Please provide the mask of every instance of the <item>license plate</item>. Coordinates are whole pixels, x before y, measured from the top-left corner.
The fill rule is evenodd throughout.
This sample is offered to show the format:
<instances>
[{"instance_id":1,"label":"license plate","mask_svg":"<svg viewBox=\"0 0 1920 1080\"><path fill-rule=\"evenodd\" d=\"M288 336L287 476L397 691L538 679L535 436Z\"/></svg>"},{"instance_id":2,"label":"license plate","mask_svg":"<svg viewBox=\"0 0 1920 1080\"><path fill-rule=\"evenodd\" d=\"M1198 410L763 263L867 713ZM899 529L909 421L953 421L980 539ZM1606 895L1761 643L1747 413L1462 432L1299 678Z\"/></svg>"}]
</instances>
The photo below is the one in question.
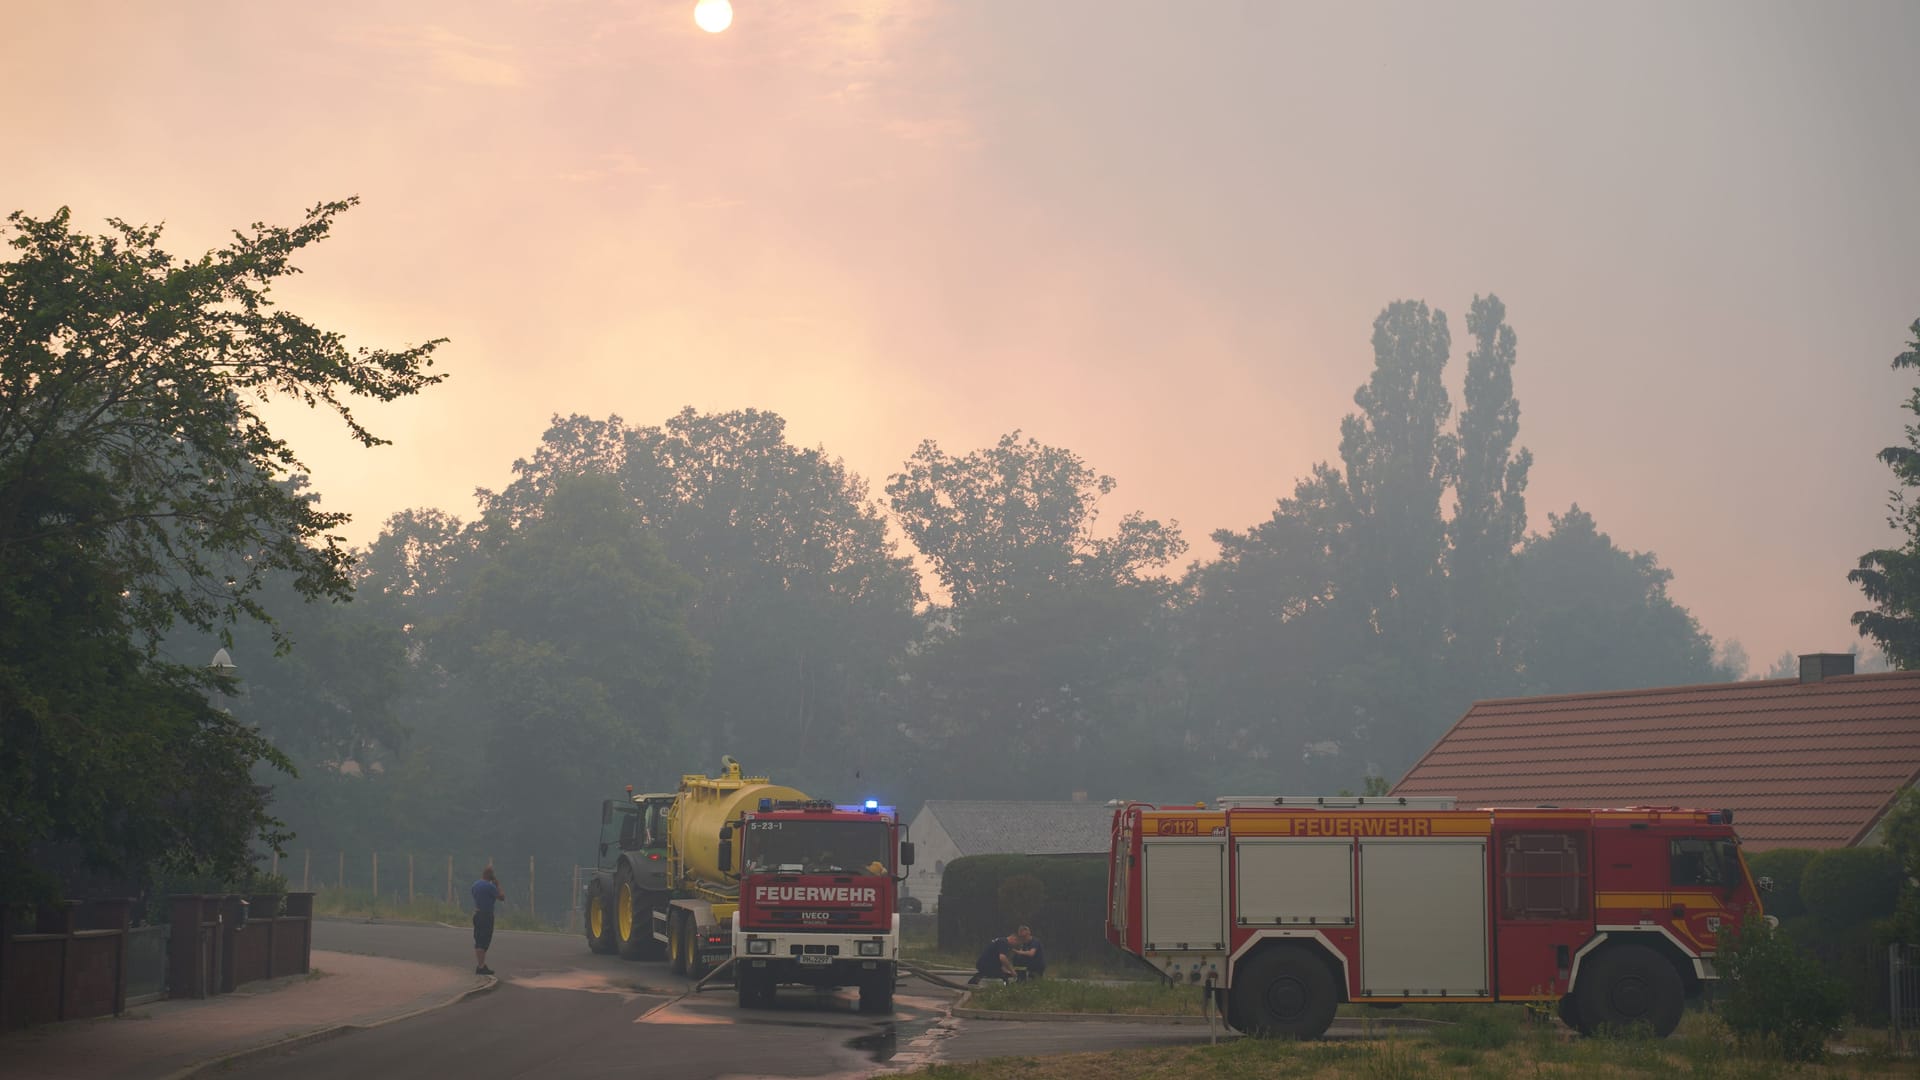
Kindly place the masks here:
<instances>
[{"instance_id":1,"label":"license plate","mask_svg":"<svg viewBox=\"0 0 1920 1080\"><path fill-rule=\"evenodd\" d=\"M825 954L803 954L798 957L800 963L804 965L829 965L834 958Z\"/></svg>"}]
</instances>

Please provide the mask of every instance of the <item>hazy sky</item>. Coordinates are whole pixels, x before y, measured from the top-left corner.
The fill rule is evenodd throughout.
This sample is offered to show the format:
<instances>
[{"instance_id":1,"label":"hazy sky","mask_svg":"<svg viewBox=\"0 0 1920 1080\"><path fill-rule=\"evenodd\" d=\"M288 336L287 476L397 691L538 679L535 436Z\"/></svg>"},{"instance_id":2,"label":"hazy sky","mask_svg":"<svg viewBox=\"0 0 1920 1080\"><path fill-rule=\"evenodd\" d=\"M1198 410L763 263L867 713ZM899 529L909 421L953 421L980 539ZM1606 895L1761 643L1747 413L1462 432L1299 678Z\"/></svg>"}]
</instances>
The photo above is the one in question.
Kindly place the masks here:
<instances>
[{"instance_id":1,"label":"hazy sky","mask_svg":"<svg viewBox=\"0 0 1920 1080\"><path fill-rule=\"evenodd\" d=\"M166 222L175 251L199 251L255 219L289 223L314 202L356 193L364 200L281 294L288 305L369 345L446 336L447 383L418 400L365 413L397 445L365 452L307 413L283 421L357 542L409 504L470 513L474 487L499 487L558 411L656 422L683 406L778 410L799 442L824 445L880 486L923 437L963 452L1014 428L1074 449L1121 482L1108 507L1177 518L1205 556L1207 531L1260 521L1315 461L1336 456L1338 420L1370 368L1370 319L1394 298L1422 298L1451 316L1456 402L1474 293L1500 294L1520 338L1521 441L1533 449L1532 527L1577 499L1622 546L1654 551L1677 575L1672 591L1719 638L1738 638L1761 668L1782 651L1848 647L1858 592L1843 579L1859 552L1887 541L1878 448L1900 438L1906 381L1888 369L1920 307L1920 4L1317 4L1095 0L736 0L733 28L712 36L693 26L693 1L0 3L0 208Z\"/></svg>"}]
</instances>

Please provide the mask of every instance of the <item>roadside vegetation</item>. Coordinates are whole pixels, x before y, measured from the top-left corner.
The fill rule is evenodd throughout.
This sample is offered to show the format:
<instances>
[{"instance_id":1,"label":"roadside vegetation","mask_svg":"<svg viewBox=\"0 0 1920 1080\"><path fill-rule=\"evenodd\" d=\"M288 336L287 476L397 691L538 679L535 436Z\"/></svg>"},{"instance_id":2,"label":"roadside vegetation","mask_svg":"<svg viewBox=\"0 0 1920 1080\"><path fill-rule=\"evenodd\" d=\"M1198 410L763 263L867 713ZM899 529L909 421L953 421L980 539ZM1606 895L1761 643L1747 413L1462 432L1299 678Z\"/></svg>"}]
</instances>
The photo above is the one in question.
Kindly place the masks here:
<instances>
[{"instance_id":1,"label":"roadside vegetation","mask_svg":"<svg viewBox=\"0 0 1920 1080\"><path fill-rule=\"evenodd\" d=\"M374 919L401 922L442 923L458 927L471 924L471 912L436 899L418 897L411 904L399 903L374 896L369 889L322 889L315 893L315 914L320 915ZM496 929L558 933L569 932L512 906L496 907Z\"/></svg>"},{"instance_id":2,"label":"roadside vegetation","mask_svg":"<svg viewBox=\"0 0 1920 1080\"><path fill-rule=\"evenodd\" d=\"M989 1010L1040 1013L1073 1013L1202 1017L1202 993L1194 987L1171 986L1155 981L1132 981L1116 985L1052 977L1035 981L984 988L975 992L966 1004L970 1007Z\"/></svg>"},{"instance_id":3,"label":"roadside vegetation","mask_svg":"<svg viewBox=\"0 0 1920 1080\"><path fill-rule=\"evenodd\" d=\"M1661 1040L1626 1035L1580 1039L1549 1023L1527 1023L1521 1010L1462 1009L1460 1016L1481 1018L1417 1033L1398 1031L1362 1041L1295 1042L1236 1038L1216 1045L1168 1047L1036 1058L1006 1058L934 1067L912 1074L930 1080L1015 1080L1033 1076L1070 1080L1157 1080L1202 1076L1225 1080L1260 1077L1390 1080L1469 1077L1477 1078L1588 1077L1621 1078L1688 1077L1697 1080L1741 1080L1778 1077L1815 1078L1908 1075L1912 1063L1891 1056L1883 1039L1864 1039L1818 1063L1793 1062L1767 1043L1740 1043L1721 1020L1709 1013L1690 1013L1672 1038Z\"/></svg>"}]
</instances>

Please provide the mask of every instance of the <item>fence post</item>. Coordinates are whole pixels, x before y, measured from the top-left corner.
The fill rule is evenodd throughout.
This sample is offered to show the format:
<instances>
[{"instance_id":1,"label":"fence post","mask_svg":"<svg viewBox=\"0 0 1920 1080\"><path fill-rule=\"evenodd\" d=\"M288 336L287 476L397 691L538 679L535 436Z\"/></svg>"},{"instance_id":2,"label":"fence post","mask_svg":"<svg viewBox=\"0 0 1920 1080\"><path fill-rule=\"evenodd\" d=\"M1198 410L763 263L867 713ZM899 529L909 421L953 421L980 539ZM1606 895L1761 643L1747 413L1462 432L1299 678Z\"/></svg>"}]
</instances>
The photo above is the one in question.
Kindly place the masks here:
<instances>
[{"instance_id":1,"label":"fence post","mask_svg":"<svg viewBox=\"0 0 1920 1080\"><path fill-rule=\"evenodd\" d=\"M302 892L310 891L311 849L305 849L304 858L302 884Z\"/></svg>"},{"instance_id":2,"label":"fence post","mask_svg":"<svg viewBox=\"0 0 1920 1080\"><path fill-rule=\"evenodd\" d=\"M447 860L446 885L446 902L448 906L452 906L454 902L453 875L453 855L448 855Z\"/></svg>"},{"instance_id":3,"label":"fence post","mask_svg":"<svg viewBox=\"0 0 1920 1080\"><path fill-rule=\"evenodd\" d=\"M529 897L528 909L530 917L536 917L535 864L534 856L529 856L529 875L528 879Z\"/></svg>"},{"instance_id":4,"label":"fence post","mask_svg":"<svg viewBox=\"0 0 1920 1080\"><path fill-rule=\"evenodd\" d=\"M344 870L344 850L341 850L339 858L338 876L336 882L336 888L344 889L345 885Z\"/></svg>"},{"instance_id":5,"label":"fence post","mask_svg":"<svg viewBox=\"0 0 1920 1080\"><path fill-rule=\"evenodd\" d=\"M374 904L378 905L379 897L378 864L378 854L376 850L372 852L372 886L371 890Z\"/></svg>"},{"instance_id":6,"label":"fence post","mask_svg":"<svg viewBox=\"0 0 1920 1080\"><path fill-rule=\"evenodd\" d=\"M409 853L408 858L408 905L410 909L414 902L414 858L413 854Z\"/></svg>"}]
</instances>

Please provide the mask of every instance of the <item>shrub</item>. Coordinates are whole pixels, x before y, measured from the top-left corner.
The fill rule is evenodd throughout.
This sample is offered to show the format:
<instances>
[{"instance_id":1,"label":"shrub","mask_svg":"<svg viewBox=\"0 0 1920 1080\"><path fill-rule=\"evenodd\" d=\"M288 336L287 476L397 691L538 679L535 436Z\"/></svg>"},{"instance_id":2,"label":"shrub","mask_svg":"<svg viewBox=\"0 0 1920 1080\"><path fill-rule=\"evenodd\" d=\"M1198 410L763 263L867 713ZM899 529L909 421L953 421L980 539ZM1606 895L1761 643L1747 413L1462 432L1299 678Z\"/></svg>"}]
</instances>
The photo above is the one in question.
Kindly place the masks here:
<instances>
[{"instance_id":1,"label":"shrub","mask_svg":"<svg viewBox=\"0 0 1920 1080\"><path fill-rule=\"evenodd\" d=\"M1749 870L1757 883L1760 878L1772 878L1774 889L1762 897L1766 912L1784 920L1807 913L1800 888L1808 863L1821 852L1813 849L1780 848L1751 854L1746 859Z\"/></svg>"},{"instance_id":2,"label":"shrub","mask_svg":"<svg viewBox=\"0 0 1920 1080\"><path fill-rule=\"evenodd\" d=\"M1897 857L1883 846L1824 850L1808 862L1802 876L1800 894L1809 914L1827 927L1838 928L1859 926L1892 915L1896 908L1905 876Z\"/></svg>"},{"instance_id":3,"label":"shrub","mask_svg":"<svg viewBox=\"0 0 1920 1080\"><path fill-rule=\"evenodd\" d=\"M945 867L938 916L939 947L942 951L972 954L993 937L1005 934L1022 922L1029 924L1046 949L1048 961L1108 959L1113 950L1105 940L1106 860L1104 856L983 855L958 858Z\"/></svg>"},{"instance_id":4,"label":"shrub","mask_svg":"<svg viewBox=\"0 0 1920 1080\"><path fill-rule=\"evenodd\" d=\"M1821 965L1762 919L1750 916L1737 929L1723 928L1715 962L1727 991L1720 1013L1727 1026L1747 1043L1776 1043L1784 1057L1798 1061L1813 1061L1823 1057L1826 1036L1838 1027L1846 1011L1843 989L1822 969Z\"/></svg>"}]
</instances>

